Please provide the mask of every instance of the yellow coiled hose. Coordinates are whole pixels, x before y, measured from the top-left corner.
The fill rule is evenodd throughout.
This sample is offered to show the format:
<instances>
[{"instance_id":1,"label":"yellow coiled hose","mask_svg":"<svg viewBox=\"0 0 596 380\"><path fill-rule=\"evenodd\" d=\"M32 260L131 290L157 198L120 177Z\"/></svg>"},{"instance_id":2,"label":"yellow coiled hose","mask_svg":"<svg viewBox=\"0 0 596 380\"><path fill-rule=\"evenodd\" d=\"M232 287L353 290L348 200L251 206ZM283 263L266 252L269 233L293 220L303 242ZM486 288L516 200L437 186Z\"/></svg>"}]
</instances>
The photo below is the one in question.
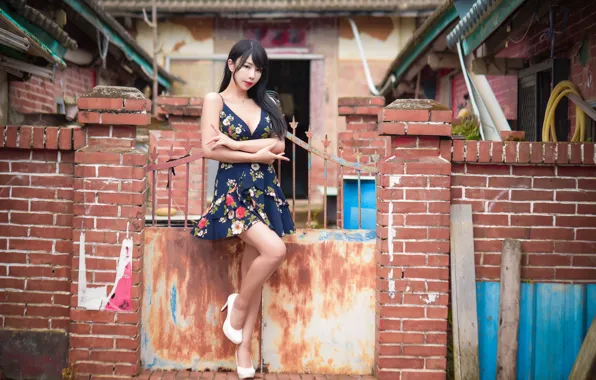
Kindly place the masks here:
<instances>
[{"instance_id":1,"label":"yellow coiled hose","mask_svg":"<svg viewBox=\"0 0 596 380\"><path fill-rule=\"evenodd\" d=\"M571 93L575 94L581 98L581 95L575 85L569 81L562 81L554 88L549 98L546 110L542 131L542 141L546 142L550 141L557 142L554 119L555 111L561 99ZM575 122L576 126L571 142L582 142L585 140L586 120L586 115L577 104L575 110L576 114L576 118Z\"/></svg>"}]
</instances>

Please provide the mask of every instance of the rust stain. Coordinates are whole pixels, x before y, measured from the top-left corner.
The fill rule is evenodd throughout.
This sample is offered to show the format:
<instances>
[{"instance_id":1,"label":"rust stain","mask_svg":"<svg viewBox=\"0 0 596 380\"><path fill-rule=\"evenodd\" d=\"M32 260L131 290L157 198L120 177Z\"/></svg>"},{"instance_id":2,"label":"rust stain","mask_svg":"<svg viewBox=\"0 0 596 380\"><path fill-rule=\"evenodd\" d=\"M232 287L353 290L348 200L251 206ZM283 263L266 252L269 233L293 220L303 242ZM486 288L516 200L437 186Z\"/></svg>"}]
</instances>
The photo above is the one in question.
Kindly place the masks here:
<instances>
[{"instance_id":1,"label":"rust stain","mask_svg":"<svg viewBox=\"0 0 596 380\"><path fill-rule=\"evenodd\" d=\"M183 40L184 41L180 41L176 43L173 47L173 51L178 52L180 48L186 44L187 43Z\"/></svg>"},{"instance_id":2,"label":"rust stain","mask_svg":"<svg viewBox=\"0 0 596 380\"><path fill-rule=\"evenodd\" d=\"M239 290L241 254L244 245L239 239L233 239L217 242L200 241L181 228L146 228L145 240L144 273L145 293L143 297L142 328L143 332L142 347L142 360L149 369L158 369L191 368L195 370L235 369L234 358L235 346L225 338L221 330L225 314L219 311L229 294ZM253 360L259 360L260 329L256 327L252 344Z\"/></svg>"},{"instance_id":3,"label":"rust stain","mask_svg":"<svg viewBox=\"0 0 596 380\"><path fill-rule=\"evenodd\" d=\"M364 33L378 40L386 41L394 30L394 27L392 19L388 17L369 17L361 16L353 18L357 26L360 33ZM346 18L340 18L339 30L340 38L351 40L354 36L350 25Z\"/></svg>"},{"instance_id":4,"label":"rust stain","mask_svg":"<svg viewBox=\"0 0 596 380\"><path fill-rule=\"evenodd\" d=\"M374 256L375 244L374 239L363 240L326 238L323 231L308 231L287 239L288 254L285 262L272 277L264 290L263 319L266 323L263 329L263 359L271 372L302 372L329 374L369 374L374 363L375 264ZM352 232L340 232L349 237Z\"/></svg>"},{"instance_id":5,"label":"rust stain","mask_svg":"<svg viewBox=\"0 0 596 380\"><path fill-rule=\"evenodd\" d=\"M195 40L199 41L210 40L213 36L213 19L207 18L186 18L175 18L171 19L172 23L184 26L188 29Z\"/></svg>"}]
</instances>

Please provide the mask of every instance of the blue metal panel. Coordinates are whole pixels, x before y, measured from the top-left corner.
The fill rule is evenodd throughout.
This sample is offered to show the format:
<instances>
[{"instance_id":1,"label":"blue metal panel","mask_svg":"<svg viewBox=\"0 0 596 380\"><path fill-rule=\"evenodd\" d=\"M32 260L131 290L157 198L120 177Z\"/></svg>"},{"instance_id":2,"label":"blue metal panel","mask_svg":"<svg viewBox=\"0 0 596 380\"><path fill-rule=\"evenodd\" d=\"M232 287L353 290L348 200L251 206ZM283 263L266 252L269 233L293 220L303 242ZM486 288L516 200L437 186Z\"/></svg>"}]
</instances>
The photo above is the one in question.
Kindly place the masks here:
<instances>
[{"instance_id":1,"label":"blue metal panel","mask_svg":"<svg viewBox=\"0 0 596 380\"><path fill-rule=\"evenodd\" d=\"M521 283L520 320L518 342L517 379L567 379L587 331L596 313L596 284ZM499 282L478 282L477 287L477 297L479 328L479 348L481 380L491 380L496 378L496 364L500 286Z\"/></svg>"},{"instance_id":2,"label":"blue metal panel","mask_svg":"<svg viewBox=\"0 0 596 380\"><path fill-rule=\"evenodd\" d=\"M376 229L376 185L374 179L361 179L361 201L362 229ZM359 229L358 224L358 181L355 179L344 179L343 190L344 229Z\"/></svg>"},{"instance_id":3,"label":"blue metal panel","mask_svg":"<svg viewBox=\"0 0 596 380\"><path fill-rule=\"evenodd\" d=\"M496 375L496 360L490 360L490 358L496 358L497 352L498 325L499 305L499 283L491 282L478 282L476 287L477 289L477 306L478 314L479 336L480 380L494 379Z\"/></svg>"}]
</instances>

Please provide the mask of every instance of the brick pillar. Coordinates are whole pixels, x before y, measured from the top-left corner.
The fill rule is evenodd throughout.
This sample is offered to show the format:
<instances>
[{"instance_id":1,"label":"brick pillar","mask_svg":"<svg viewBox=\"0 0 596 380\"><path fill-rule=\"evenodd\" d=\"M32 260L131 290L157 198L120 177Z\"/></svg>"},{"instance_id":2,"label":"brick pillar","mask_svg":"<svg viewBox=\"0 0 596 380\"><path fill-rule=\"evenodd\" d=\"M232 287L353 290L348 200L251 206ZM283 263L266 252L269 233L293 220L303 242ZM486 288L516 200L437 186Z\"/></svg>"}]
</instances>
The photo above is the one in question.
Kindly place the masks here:
<instances>
[{"instance_id":1,"label":"brick pillar","mask_svg":"<svg viewBox=\"0 0 596 380\"><path fill-rule=\"evenodd\" d=\"M379 173L377 205L377 301L376 316L377 338L375 354L375 370L379 380L420 379L429 380L446 379L447 327L449 288L449 236L450 180L451 167L450 158L451 112L436 102L427 100L397 100L382 110L379 115L379 131L382 135L391 136L391 150L379 163Z\"/></svg>"},{"instance_id":2,"label":"brick pillar","mask_svg":"<svg viewBox=\"0 0 596 380\"><path fill-rule=\"evenodd\" d=\"M338 102L339 106L339 116L346 116L346 127L344 132L338 133L338 156L350 162L357 162L357 153L361 154L360 160L361 164L368 166L376 166L375 158L378 162L379 157L385 157L390 146L390 138L385 136L380 136L378 129L378 117L379 113L385 104L385 98L376 96L368 97L352 97L340 98ZM338 169L338 189L342 192L343 176L353 176L358 173L354 170L344 167L341 173ZM343 202L338 203L337 218L338 226L343 226ZM363 172L361 176L366 176L371 174Z\"/></svg>"},{"instance_id":3,"label":"brick pillar","mask_svg":"<svg viewBox=\"0 0 596 380\"><path fill-rule=\"evenodd\" d=\"M90 375L133 377L140 371L140 337L142 274L142 259L144 236L144 223L147 183L144 169L147 163L146 154L134 148L137 126L150 124L150 102L137 90L133 88L98 86L78 100L80 122L85 123L87 145L75 153L74 188L73 249L70 324L70 364L75 366L76 374L86 378ZM81 231L85 232L86 273L88 287L108 285L108 292L112 288L116 275L116 267L122 241L126 236L127 221L134 244L133 253L132 299L129 312L93 311L78 307L78 286L79 246Z\"/></svg>"}]
</instances>

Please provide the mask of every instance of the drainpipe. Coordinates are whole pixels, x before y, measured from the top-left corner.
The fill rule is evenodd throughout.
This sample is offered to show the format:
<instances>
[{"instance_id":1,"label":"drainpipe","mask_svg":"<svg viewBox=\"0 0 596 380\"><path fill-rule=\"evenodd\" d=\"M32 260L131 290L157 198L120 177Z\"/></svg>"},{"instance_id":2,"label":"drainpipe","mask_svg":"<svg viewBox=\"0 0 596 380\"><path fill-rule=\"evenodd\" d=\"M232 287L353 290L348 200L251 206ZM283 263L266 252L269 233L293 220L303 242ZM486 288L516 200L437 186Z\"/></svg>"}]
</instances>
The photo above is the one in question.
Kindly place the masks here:
<instances>
[{"instance_id":1,"label":"drainpipe","mask_svg":"<svg viewBox=\"0 0 596 380\"><path fill-rule=\"evenodd\" d=\"M468 76L467 69L464 60L462 44L460 39L457 43L457 49L463 76L464 77L470 100L472 104L473 112L478 118L479 124L479 130L482 140L484 141L486 140L484 134L482 118L479 111L475 98L475 92L471 84L470 80Z\"/></svg>"},{"instance_id":2,"label":"drainpipe","mask_svg":"<svg viewBox=\"0 0 596 380\"><path fill-rule=\"evenodd\" d=\"M373 82L369 67L367 62L362 44L356 24L352 18L348 16L348 20L351 26L353 34L357 44L362 61L365 73L366 80L370 91L373 95L377 96L381 96L389 87L395 83L396 79L395 75L392 73L388 80L382 85L380 89L377 89Z\"/></svg>"}]
</instances>

